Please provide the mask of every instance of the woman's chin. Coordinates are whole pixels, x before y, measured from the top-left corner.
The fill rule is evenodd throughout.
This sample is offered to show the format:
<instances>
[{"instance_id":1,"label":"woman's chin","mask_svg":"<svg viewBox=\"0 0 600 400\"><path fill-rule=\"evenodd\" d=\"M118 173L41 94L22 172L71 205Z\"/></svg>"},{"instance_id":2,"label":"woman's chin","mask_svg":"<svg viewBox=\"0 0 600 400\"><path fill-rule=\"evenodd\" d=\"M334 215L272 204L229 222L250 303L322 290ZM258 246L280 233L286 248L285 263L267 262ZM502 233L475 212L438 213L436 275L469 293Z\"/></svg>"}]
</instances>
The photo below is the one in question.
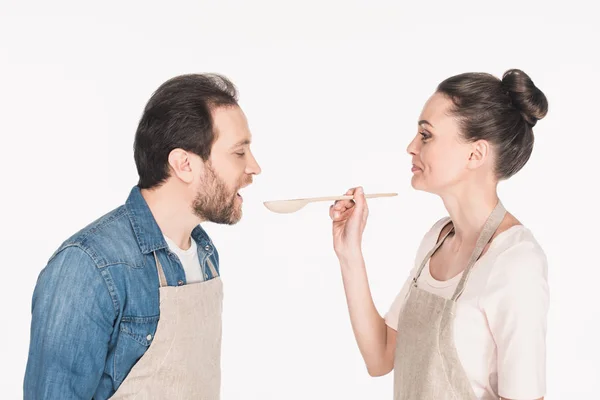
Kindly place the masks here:
<instances>
[{"instance_id":1,"label":"woman's chin","mask_svg":"<svg viewBox=\"0 0 600 400\"><path fill-rule=\"evenodd\" d=\"M428 193L435 194L439 194L437 190L429 185L426 184L423 180L418 177L413 177L411 180L411 186L416 190Z\"/></svg>"},{"instance_id":2,"label":"woman's chin","mask_svg":"<svg viewBox=\"0 0 600 400\"><path fill-rule=\"evenodd\" d=\"M416 190L426 191L425 186L419 176L413 176L411 179L411 186Z\"/></svg>"}]
</instances>

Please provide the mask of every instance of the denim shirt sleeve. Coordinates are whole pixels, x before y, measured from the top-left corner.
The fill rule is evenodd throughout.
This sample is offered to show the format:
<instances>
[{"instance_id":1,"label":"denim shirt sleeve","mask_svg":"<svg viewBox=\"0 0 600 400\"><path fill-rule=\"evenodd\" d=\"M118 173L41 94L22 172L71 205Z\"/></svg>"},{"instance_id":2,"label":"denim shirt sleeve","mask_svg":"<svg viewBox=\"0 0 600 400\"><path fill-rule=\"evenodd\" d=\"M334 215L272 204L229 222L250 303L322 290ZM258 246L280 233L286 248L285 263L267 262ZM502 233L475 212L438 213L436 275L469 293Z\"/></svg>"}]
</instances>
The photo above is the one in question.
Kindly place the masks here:
<instances>
[{"instance_id":1,"label":"denim shirt sleeve","mask_svg":"<svg viewBox=\"0 0 600 400\"><path fill-rule=\"evenodd\" d=\"M30 345L24 383L24 399L92 399L104 370L108 347L116 315L116 308L103 277L90 256L81 247L71 246L63 249L53 256L44 270L40 274L33 294Z\"/></svg>"}]
</instances>

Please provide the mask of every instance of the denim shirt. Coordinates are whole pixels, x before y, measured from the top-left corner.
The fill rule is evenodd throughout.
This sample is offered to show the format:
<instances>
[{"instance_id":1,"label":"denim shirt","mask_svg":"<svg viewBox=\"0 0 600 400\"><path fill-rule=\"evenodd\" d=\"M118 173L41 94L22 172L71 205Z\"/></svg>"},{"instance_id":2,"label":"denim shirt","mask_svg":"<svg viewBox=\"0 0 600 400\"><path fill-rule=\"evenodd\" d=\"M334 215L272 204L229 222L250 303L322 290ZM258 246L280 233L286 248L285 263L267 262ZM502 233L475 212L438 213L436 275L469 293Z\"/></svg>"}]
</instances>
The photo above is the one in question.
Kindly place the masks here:
<instances>
[{"instance_id":1,"label":"denim shirt","mask_svg":"<svg viewBox=\"0 0 600 400\"><path fill-rule=\"evenodd\" d=\"M52 256L40 274L33 294L30 345L24 383L24 399L107 399L116 391L136 362L141 358L152 343L159 319L159 283L153 252L157 254L162 266L169 286L184 285L186 281L184 270L177 256L171 252L153 216L138 187L134 187L125 204L98 219L65 241ZM218 254L211 240L202 227L198 226L191 233L198 246L199 260L206 280L214 278L208 266L208 258L219 272Z\"/></svg>"}]
</instances>

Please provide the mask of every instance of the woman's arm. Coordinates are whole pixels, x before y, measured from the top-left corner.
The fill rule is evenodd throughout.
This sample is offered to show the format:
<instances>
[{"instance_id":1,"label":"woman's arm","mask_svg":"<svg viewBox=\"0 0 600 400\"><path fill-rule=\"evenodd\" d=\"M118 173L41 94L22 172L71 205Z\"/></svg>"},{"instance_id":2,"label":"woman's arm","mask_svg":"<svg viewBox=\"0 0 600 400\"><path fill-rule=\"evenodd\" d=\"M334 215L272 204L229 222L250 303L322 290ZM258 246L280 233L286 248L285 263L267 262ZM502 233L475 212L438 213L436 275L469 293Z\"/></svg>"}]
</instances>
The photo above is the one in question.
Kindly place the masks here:
<instances>
[{"instance_id":1,"label":"woman's arm","mask_svg":"<svg viewBox=\"0 0 600 400\"><path fill-rule=\"evenodd\" d=\"M360 351L365 362L368 371L371 376L380 376L385 375L393 369L396 340L396 331L387 326L385 322L376 309L373 301L368 283L364 259L360 253L350 258L340 260L343 281L352 328Z\"/></svg>"},{"instance_id":2,"label":"woman's arm","mask_svg":"<svg viewBox=\"0 0 600 400\"><path fill-rule=\"evenodd\" d=\"M363 232L365 228L368 216L368 208L362 187L349 189L346 195L353 195L353 200L337 201L330 209L330 217L333 221L332 227L334 249L339 259L351 323L356 340L370 375L377 376L386 374L392 370L395 345L395 331L387 326L384 320L377 311L373 302L368 282L364 260L361 249Z\"/></svg>"}]
</instances>

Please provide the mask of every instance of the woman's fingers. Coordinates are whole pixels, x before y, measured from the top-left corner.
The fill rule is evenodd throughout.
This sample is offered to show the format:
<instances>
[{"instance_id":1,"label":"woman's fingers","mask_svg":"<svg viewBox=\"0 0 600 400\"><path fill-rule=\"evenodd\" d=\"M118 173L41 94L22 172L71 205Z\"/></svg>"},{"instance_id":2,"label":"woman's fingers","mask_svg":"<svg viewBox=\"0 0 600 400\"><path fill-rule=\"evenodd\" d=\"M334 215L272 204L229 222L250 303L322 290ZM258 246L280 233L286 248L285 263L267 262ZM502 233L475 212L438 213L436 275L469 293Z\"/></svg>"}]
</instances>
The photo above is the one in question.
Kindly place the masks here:
<instances>
[{"instance_id":1,"label":"woman's fingers","mask_svg":"<svg viewBox=\"0 0 600 400\"><path fill-rule=\"evenodd\" d=\"M355 203L354 200L350 199L351 200L337 200L334 204L334 209L338 211L342 212L353 207L354 207ZM353 195L356 188L350 188L346 193L346 195Z\"/></svg>"}]
</instances>

